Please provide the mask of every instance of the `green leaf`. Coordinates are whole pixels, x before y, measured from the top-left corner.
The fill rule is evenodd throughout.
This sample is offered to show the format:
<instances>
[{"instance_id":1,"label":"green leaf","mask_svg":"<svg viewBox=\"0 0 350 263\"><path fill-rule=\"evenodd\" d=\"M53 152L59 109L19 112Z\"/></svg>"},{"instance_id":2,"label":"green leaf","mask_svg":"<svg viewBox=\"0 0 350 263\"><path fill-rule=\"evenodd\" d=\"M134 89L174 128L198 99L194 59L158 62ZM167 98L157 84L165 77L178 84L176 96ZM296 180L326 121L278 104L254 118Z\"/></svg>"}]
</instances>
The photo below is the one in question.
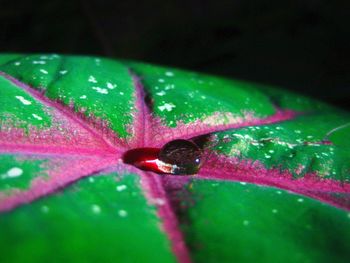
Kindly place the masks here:
<instances>
[{"instance_id":1,"label":"green leaf","mask_svg":"<svg viewBox=\"0 0 350 263\"><path fill-rule=\"evenodd\" d=\"M168 241L158 227L159 220L156 216L155 207L147 205L146 201L140 188L139 178L132 174L122 176L112 173L82 180L78 183L68 187L63 191L46 198L21 207L9 213L2 214L0 218L0 246L2 250L0 257L1 262L101 262L115 261L122 262L175 262Z\"/></svg>"},{"instance_id":2,"label":"green leaf","mask_svg":"<svg viewBox=\"0 0 350 263\"><path fill-rule=\"evenodd\" d=\"M129 61L119 61L103 58L50 54L28 55L9 54L0 56L0 230L1 262L95 262L99 261L138 262L282 262L345 262L350 256L349 240L350 236L350 114L318 101L276 88L176 69ZM173 176L140 170L131 164L124 163L123 155L130 150L141 149L146 159L149 148L158 148L175 139L189 139L202 147L202 164L197 175L190 176Z\"/></svg>"}]
</instances>

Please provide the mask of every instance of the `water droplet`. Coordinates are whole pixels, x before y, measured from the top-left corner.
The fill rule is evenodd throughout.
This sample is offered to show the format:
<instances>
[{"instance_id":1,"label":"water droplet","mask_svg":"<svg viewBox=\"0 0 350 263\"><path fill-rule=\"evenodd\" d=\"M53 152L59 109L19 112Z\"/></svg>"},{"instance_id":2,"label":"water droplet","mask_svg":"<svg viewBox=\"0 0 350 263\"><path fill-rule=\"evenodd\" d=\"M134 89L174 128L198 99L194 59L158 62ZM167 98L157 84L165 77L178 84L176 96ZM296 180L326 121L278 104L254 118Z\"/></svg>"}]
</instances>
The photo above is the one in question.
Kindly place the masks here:
<instances>
[{"instance_id":1,"label":"water droplet","mask_svg":"<svg viewBox=\"0 0 350 263\"><path fill-rule=\"evenodd\" d=\"M198 172L201 162L201 151L197 145L190 141L186 140L178 139L179 140L174 140L164 145L159 154L159 160L167 164L171 164L173 168L171 173L179 175L181 174L185 175L186 174L194 174Z\"/></svg>"}]
</instances>

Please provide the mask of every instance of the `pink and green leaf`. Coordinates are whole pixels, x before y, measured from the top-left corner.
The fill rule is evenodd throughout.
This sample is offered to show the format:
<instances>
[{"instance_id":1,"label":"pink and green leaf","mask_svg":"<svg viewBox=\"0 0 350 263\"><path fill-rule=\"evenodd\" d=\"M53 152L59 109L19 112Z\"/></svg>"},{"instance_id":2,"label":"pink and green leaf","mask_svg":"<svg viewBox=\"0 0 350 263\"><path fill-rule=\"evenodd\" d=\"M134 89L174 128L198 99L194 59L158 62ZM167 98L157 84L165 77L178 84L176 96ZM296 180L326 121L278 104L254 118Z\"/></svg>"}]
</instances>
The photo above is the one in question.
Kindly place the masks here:
<instances>
[{"instance_id":1,"label":"pink and green leaf","mask_svg":"<svg viewBox=\"0 0 350 263\"><path fill-rule=\"evenodd\" d=\"M0 255L1 262L48 261L55 257L60 261L107 261L111 259L123 262L186 262L233 262L257 261L261 262L300 261L331 261L340 262L349 257L350 221L348 212L350 208L350 114L314 100L274 88L190 72L127 61L118 61L101 58L52 55L15 55L0 55L0 212L0 247L7 252ZM122 155L128 150L140 147L159 147L174 139L193 139L202 135L207 140L204 144L205 162L197 175L178 177L144 172L122 162Z\"/></svg>"}]
</instances>

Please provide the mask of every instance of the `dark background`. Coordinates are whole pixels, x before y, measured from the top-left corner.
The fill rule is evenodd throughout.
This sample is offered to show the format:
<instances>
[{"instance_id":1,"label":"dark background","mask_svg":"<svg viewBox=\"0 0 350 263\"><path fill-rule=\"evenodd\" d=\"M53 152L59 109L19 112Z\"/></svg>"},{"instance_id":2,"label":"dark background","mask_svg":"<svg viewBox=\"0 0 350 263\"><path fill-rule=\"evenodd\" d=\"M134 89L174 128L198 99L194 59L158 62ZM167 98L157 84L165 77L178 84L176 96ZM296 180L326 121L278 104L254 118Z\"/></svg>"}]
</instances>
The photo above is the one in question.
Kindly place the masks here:
<instances>
[{"instance_id":1,"label":"dark background","mask_svg":"<svg viewBox=\"0 0 350 263\"><path fill-rule=\"evenodd\" d=\"M88 1L80 0L62 1L54 0L16 1L0 0L0 52L48 52L97 55L119 58L127 58L189 69L262 83L278 85L325 100L344 108L350 109L350 5L348 0L338 1L295 0L291 1L272 0L268 1L234 0L228 1L184 0L114 1L98 0Z\"/></svg>"}]
</instances>

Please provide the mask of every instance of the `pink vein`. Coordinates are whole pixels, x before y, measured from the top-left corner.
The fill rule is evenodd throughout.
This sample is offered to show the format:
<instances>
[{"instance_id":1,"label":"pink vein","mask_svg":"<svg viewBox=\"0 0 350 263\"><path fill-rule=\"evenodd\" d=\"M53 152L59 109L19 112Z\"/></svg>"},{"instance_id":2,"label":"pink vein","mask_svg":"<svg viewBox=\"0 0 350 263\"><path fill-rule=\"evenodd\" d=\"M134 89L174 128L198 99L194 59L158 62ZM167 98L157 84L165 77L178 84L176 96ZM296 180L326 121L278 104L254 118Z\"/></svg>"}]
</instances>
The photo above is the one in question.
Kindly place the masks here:
<instances>
[{"instance_id":1,"label":"pink vein","mask_svg":"<svg viewBox=\"0 0 350 263\"><path fill-rule=\"evenodd\" d=\"M61 166L55 171L53 167L49 172L49 178L42 177L38 177L31 182L30 188L22 191L18 190L10 195L2 194L0 196L0 212L8 211L22 204L31 202L41 197L49 194L81 178L104 170L116 163L116 158L81 158L75 161L65 160Z\"/></svg>"},{"instance_id":2,"label":"pink vein","mask_svg":"<svg viewBox=\"0 0 350 263\"><path fill-rule=\"evenodd\" d=\"M139 148L144 147L148 144L150 139L149 136L151 121L151 114L149 109L145 102L145 92L142 84L139 77L134 73L130 70L129 71L131 76L133 80L135 89L135 104L137 111L136 115L135 113L133 128L134 126L134 140L130 142L132 148Z\"/></svg>"},{"instance_id":3,"label":"pink vein","mask_svg":"<svg viewBox=\"0 0 350 263\"><path fill-rule=\"evenodd\" d=\"M31 96L44 105L50 107L48 108L53 108L59 112L67 118L72 121L90 134L95 138L101 141L104 147L100 150L103 151L103 150L107 153L112 153L117 151L115 146L110 142L106 139L97 131L92 127L91 127L65 106L57 102L52 101L43 95L43 94L27 85L12 77L6 74L7 73L0 72L0 76L2 76L31 95ZM123 149L123 146L120 144L118 148Z\"/></svg>"},{"instance_id":4,"label":"pink vein","mask_svg":"<svg viewBox=\"0 0 350 263\"><path fill-rule=\"evenodd\" d=\"M149 203L157 205L157 201L162 202L160 206L158 202L157 211L158 215L162 221L165 233L166 233L171 243L172 249L179 262L184 263L190 262L190 257L181 232L179 228L177 219L169 201L160 177L162 175L155 174L151 172L141 172L142 186ZM136 106L139 110L135 117L134 123L135 131L135 138L139 138L139 141L131 142L137 147L142 147L150 145L152 138L150 137L152 125L151 113L145 100L145 93L144 88L138 76L130 71L134 81L136 96Z\"/></svg>"},{"instance_id":5,"label":"pink vein","mask_svg":"<svg viewBox=\"0 0 350 263\"><path fill-rule=\"evenodd\" d=\"M173 210L164 188L161 178L162 175L160 175L150 172L145 172L141 174L142 184L144 190L149 201L154 204L158 206L158 214L162 221L163 222L164 230L167 234L172 245L172 249L177 258L179 262L183 263L187 263L191 262L190 257L182 233L179 228L178 220Z\"/></svg>"},{"instance_id":6,"label":"pink vein","mask_svg":"<svg viewBox=\"0 0 350 263\"><path fill-rule=\"evenodd\" d=\"M206 179L214 179L232 181L242 181L256 184L276 187L314 198L315 199L325 202L343 209L350 210L350 184L330 179L323 179L312 173L308 173L303 178L294 179L292 174L286 170L282 172L278 169L266 169L263 165L256 162L244 161L239 162L239 163L232 158L220 156L220 158L215 160L215 165L209 163L210 161L204 165L196 177ZM340 193L349 194L348 201L338 200L332 196L335 193Z\"/></svg>"},{"instance_id":7,"label":"pink vein","mask_svg":"<svg viewBox=\"0 0 350 263\"><path fill-rule=\"evenodd\" d=\"M193 123L187 124L181 123L176 126L176 128L170 128L166 126L161 125L153 129L157 131L156 137L155 135L153 140L150 146L155 147L160 147L169 141L177 139L189 139L198 136L211 133L216 132L224 131L230 129L236 129L245 127L250 126L258 126L282 122L283 121L291 120L302 113L297 113L290 110L286 110L276 109L276 111L273 115L263 118L242 119L233 123L214 125L210 125L203 123L199 120L198 120ZM159 119L158 121L153 122L160 123Z\"/></svg>"},{"instance_id":8,"label":"pink vein","mask_svg":"<svg viewBox=\"0 0 350 263\"><path fill-rule=\"evenodd\" d=\"M14 147L13 145L1 144L0 153L17 154L20 152L21 154L34 155L55 156L53 157L63 156L85 156L90 157L97 156L95 157L105 158L103 157L109 158L113 157L116 158L120 158L122 154L121 152L106 153L104 150L94 149L78 148L70 149L72 148L62 146L62 147L55 146L51 147L52 146L28 145L17 145Z\"/></svg>"}]
</instances>

